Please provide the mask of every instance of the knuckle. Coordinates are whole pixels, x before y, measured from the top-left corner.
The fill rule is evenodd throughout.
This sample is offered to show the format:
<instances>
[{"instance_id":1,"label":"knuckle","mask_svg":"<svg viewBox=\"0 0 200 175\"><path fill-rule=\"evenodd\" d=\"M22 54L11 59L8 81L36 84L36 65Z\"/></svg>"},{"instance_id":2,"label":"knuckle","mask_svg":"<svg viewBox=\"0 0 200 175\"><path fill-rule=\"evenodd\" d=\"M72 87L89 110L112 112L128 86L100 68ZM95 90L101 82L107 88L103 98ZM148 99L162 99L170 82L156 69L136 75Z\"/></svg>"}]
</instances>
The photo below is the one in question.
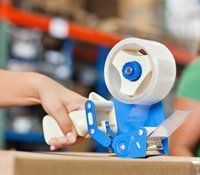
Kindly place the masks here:
<instances>
[{"instance_id":1,"label":"knuckle","mask_svg":"<svg viewBox=\"0 0 200 175\"><path fill-rule=\"evenodd\" d=\"M65 125L66 130L71 130L72 128L72 124L69 120Z\"/></svg>"}]
</instances>

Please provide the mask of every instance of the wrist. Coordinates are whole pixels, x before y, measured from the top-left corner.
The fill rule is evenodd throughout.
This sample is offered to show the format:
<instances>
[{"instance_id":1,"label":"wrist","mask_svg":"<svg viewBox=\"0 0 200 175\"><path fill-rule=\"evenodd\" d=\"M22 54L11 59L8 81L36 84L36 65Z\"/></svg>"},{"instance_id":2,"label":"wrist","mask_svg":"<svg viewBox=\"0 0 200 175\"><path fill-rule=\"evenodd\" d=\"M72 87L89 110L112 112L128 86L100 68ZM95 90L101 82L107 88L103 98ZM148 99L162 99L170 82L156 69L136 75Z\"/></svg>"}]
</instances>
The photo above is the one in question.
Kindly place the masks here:
<instances>
[{"instance_id":1,"label":"wrist","mask_svg":"<svg viewBox=\"0 0 200 175\"><path fill-rule=\"evenodd\" d=\"M31 72L31 73L29 81L30 79L30 84L32 91L31 89L32 94L32 98L33 97L35 102L39 104L41 104L41 97L40 99L41 90L43 86L44 85L47 78L46 77L46 76L39 73Z\"/></svg>"}]
</instances>

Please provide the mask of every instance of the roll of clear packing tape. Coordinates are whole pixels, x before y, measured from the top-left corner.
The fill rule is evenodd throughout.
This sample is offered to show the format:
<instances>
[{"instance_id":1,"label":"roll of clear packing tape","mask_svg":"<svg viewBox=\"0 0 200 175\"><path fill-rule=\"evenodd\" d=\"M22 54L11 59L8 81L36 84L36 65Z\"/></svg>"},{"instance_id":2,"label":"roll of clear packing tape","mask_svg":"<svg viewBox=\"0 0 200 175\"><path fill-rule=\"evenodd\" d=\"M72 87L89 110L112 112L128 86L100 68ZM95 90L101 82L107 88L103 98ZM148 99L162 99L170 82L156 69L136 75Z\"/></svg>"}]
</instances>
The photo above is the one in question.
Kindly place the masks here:
<instances>
[{"instance_id":1,"label":"roll of clear packing tape","mask_svg":"<svg viewBox=\"0 0 200 175\"><path fill-rule=\"evenodd\" d=\"M173 56L167 47L160 43L153 41L146 40L134 38L129 38L121 41L114 46L111 50L107 57L104 69L104 76L107 87L112 96L118 100L125 103L130 104L135 104L150 105L158 102L165 98L171 89L174 83L176 75L176 66L175 61ZM137 80L131 81L123 77L122 69L126 62L136 62L140 64L142 68L140 77Z\"/></svg>"}]
</instances>

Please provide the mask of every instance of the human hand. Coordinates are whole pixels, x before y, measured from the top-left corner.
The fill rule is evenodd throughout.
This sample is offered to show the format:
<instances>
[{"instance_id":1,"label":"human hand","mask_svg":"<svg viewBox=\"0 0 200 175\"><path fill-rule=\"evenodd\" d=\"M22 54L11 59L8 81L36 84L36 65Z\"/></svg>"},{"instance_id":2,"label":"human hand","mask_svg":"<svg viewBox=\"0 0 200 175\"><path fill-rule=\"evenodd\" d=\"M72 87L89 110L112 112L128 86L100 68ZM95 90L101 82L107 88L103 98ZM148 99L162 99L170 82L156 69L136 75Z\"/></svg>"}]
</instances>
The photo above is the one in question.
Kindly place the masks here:
<instances>
[{"instance_id":1,"label":"human hand","mask_svg":"<svg viewBox=\"0 0 200 175\"><path fill-rule=\"evenodd\" d=\"M83 108L86 98L74 92L67 89L63 86L49 78L45 76L41 76L39 80L40 84L38 87L38 96L40 100L40 102L47 114L53 117L56 121L60 127L65 137L57 138L52 139L50 142L51 146L50 149L53 150L64 147L78 142L82 139L80 138L77 139L77 133L69 116L69 113L75 110L79 110Z\"/></svg>"}]
</instances>

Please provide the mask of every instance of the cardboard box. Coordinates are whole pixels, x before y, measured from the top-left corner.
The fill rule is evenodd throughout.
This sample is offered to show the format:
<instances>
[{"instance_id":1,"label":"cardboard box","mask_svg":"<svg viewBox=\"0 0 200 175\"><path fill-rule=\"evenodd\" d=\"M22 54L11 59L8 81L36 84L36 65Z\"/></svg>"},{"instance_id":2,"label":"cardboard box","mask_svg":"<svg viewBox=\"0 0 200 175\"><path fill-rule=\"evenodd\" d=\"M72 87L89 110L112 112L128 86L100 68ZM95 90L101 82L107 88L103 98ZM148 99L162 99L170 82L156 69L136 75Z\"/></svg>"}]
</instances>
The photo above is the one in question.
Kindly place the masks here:
<instances>
[{"instance_id":1,"label":"cardboard box","mask_svg":"<svg viewBox=\"0 0 200 175\"><path fill-rule=\"evenodd\" d=\"M92 13L93 13L99 17L99 18L103 19L112 17L116 17L118 14L118 1L116 0L87 0L87 10Z\"/></svg>"},{"instance_id":2,"label":"cardboard box","mask_svg":"<svg viewBox=\"0 0 200 175\"><path fill-rule=\"evenodd\" d=\"M150 39L159 38L161 34L162 36L162 27L163 19L161 14L162 8L162 4L160 0L118 0L118 9L119 17L124 20L128 22L128 26L126 23L125 25L129 27L132 31L134 36L136 36L140 38L152 38Z\"/></svg>"},{"instance_id":3,"label":"cardboard box","mask_svg":"<svg viewBox=\"0 0 200 175\"><path fill-rule=\"evenodd\" d=\"M26 7L30 9L30 8L36 10L34 9L39 9L48 13L52 13L59 14L59 13L66 14L72 13L74 9L75 10L85 8L85 6L86 0L58 0L54 1L46 0L28 0L30 1L25 1L21 3L21 7L22 5L25 9Z\"/></svg>"},{"instance_id":4,"label":"cardboard box","mask_svg":"<svg viewBox=\"0 0 200 175\"><path fill-rule=\"evenodd\" d=\"M84 153L32 153L24 152L4 151L0 151L0 175L73 175L111 175L109 174L120 175L124 174L127 175L198 175L200 172L200 158L174 157L160 156L147 158L143 159L121 159L111 154Z\"/></svg>"}]
</instances>

